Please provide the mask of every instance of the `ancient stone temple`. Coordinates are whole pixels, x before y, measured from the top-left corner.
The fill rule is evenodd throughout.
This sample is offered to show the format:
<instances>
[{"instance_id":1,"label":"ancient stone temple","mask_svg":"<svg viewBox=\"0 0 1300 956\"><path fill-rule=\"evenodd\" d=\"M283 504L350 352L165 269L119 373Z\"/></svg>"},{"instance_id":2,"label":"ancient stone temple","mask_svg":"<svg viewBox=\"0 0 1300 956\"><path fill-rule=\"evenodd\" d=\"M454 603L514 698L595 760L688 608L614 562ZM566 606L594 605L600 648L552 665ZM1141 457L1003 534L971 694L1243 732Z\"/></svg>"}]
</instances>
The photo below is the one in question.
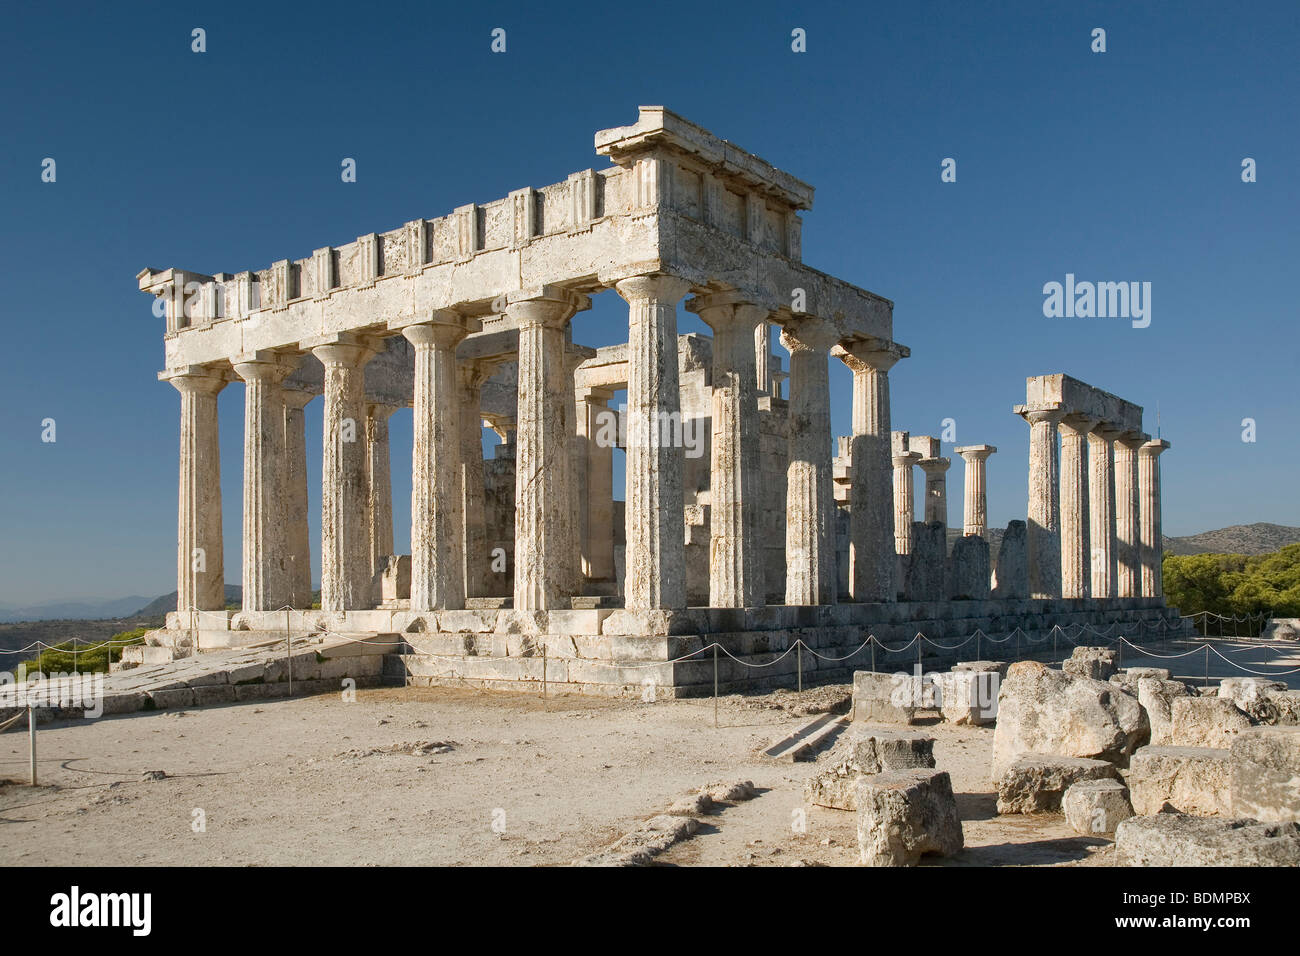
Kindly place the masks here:
<instances>
[{"instance_id":1,"label":"ancient stone temple","mask_svg":"<svg viewBox=\"0 0 1300 956\"><path fill-rule=\"evenodd\" d=\"M846 655L872 634L885 641L1050 628L1055 623L1178 622L1160 594L1159 452L1169 445L1141 434L1141 409L1062 375L1031 379L1022 414L1032 426L1027 534L1007 534L996 557L989 554L984 467L991 445L955 448L966 464L963 535L947 547L947 469L938 439L892 430L889 371L911 352L894 339L891 301L802 264L800 213L812 207L813 187L661 107L641 107L635 124L597 132L594 146L612 164L353 241L237 274L144 269L138 284L166 305L165 379L181 393L178 609L150 640L179 654L325 631L394 643L393 678L516 685L541 679L589 692L620 693L652 682L669 695L712 686L712 659L678 659L717 640L739 658L761 663L799 638L829 659ZM224 609L217 394L231 382L244 382L242 610ZM387 421L399 406L413 408L411 555L393 555L392 468ZM320 397L323 410L319 608L313 608L303 407ZM570 319L608 289L627 302L627 344L592 350L572 341ZM852 428L833 458L828 377L831 359L853 371ZM785 680L794 662L755 672L723 660L725 685ZM699 315L713 336L677 334L679 309ZM924 473L924 521L913 516L913 465ZM615 500L613 448L626 451L626 488ZM504 439L486 462L480 440L485 422ZM807 656L802 667L851 670L861 659L830 663Z\"/></svg>"}]
</instances>

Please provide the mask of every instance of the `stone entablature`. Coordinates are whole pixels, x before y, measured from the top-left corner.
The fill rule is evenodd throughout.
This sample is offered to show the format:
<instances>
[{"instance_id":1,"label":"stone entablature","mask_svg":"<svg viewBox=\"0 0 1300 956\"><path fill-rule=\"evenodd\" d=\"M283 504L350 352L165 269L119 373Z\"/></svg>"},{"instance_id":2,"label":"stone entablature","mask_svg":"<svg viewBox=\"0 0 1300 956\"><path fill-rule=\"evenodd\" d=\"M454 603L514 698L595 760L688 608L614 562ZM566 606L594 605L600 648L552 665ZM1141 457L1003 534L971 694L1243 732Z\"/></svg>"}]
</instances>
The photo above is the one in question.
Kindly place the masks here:
<instances>
[{"instance_id":1,"label":"stone entablature","mask_svg":"<svg viewBox=\"0 0 1300 956\"><path fill-rule=\"evenodd\" d=\"M166 300L165 365L168 369L228 361L230 356L265 350L300 350L341 333L387 334L426 315L451 308L482 321L482 331L462 343L516 326L500 306L501 297L558 285L576 293L600 292L631 276L668 273L690 280L700 291L730 289L769 312L791 315L796 290L802 290L800 311L832 321L844 342L866 337L890 338L892 302L801 264L796 210L811 207L812 188L660 107L642 107L637 125L597 133L600 149L620 164L610 169L582 171L544 189L522 189L489 204L464 206L441 218L416 220L389 232L366 235L347 245L318 249L308 258L280 261L263 270L210 275L182 269L143 270L138 276L140 288ZM698 175L699 192L682 183ZM781 239L772 239L779 219Z\"/></svg>"}]
</instances>

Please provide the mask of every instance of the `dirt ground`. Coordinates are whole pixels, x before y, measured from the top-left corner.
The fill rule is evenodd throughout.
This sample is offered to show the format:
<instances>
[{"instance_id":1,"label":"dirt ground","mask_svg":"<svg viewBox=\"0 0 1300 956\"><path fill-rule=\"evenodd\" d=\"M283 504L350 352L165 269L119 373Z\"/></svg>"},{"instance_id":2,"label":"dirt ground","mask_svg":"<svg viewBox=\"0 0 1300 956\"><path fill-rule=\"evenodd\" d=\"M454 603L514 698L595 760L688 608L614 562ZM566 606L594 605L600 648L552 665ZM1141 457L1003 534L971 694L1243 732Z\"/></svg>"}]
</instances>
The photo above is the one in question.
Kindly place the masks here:
<instances>
[{"instance_id":1,"label":"dirt ground","mask_svg":"<svg viewBox=\"0 0 1300 956\"><path fill-rule=\"evenodd\" d=\"M545 703L536 696L451 688L397 688L360 691L350 704L336 695L42 725L38 732L39 788L11 782L0 785L0 865L402 865L558 865L601 849L693 788L715 782L751 779L760 796L705 817L699 833L657 858L667 865L853 865L857 859L854 813L804 806L803 785L815 764L774 762L759 751L848 693L845 686L723 700L716 730L712 700L637 702L566 696ZM937 764L953 776L968 849L936 865L1073 865L1105 862L1107 842L1074 835L1059 816L997 818L988 773L993 731L932 724ZM0 736L0 779L24 780L27 770L27 735L21 727Z\"/></svg>"}]
</instances>

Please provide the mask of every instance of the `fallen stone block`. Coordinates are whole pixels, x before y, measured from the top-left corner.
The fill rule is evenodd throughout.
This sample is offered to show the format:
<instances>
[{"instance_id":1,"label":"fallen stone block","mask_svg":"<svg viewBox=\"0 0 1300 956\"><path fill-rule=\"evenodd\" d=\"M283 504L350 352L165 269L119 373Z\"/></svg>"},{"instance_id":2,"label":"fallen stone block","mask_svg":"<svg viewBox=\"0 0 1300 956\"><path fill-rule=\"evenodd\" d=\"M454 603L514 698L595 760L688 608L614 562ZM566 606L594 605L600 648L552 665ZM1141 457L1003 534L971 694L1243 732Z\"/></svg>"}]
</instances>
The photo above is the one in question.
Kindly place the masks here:
<instances>
[{"instance_id":1,"label":"fallen stone block","mask_svg":"<svg viewBox=\"0 0 1300 956\"><path fill-rule=\"evenodd\" d=\"M982 726L994 724L997 712L997 698L1002 677L995 671L960 670L947 673L934 674L932 678L936 687L936 701L944 720L955 725Z\"/></svg>"},{"instance_id":2,"label":"fallen stone block","mask_svg":"<svg viewBox=\"0 0 1300 956\"><path fill-rule=\"evenodd\" d=\"M1004 772L998 781L997 810L999 814L1054 812L1060 811L1065 792L1071 786L1082 781L1103 779L1120 780L1119 772L1113 764L1103 760L1055 755L1026 754L1014 761Z\"/></svg>"},{"instance_id":3,"label":"fallen stone block","mask_svg":"<svg viewBox=\"0 0 1300 956\"><path fill-rule=\"evenodd\" d=\"M1062 671L1073 676L1102 681L1108 680L1115 672L1117 664L1117 654L1114 649L1095 646L1075 646L1070 657L1062 662Z\"/></svg>"},{"instance_id":4,"label":"fallen stone block","mask_svg":"<svg viewBox=\"0 0 1300 956\"><path fill-rule=\"evenodd\" d=\"M1107 836L1113 834L1119 822L1132 816L1133 810L1130 804L1128 788L1118 781L1111 779L1094 779L1076 782L1068 787L1062 799L1062 808L1065 814L1067 824L1077 833L1089 836Z\"/></svg>"},{"instance_id":5,"label":"fallen stone block","mask_svg":"<svg viewBox=\"0 0 1300 956\"><path fill-rule=\"evenodd\" d=\"M1228 677L1220 682L1218 698L1230 700L1256 724L1296 724L1297 706L1300 701L1300 695L1289 691L1286 683L1258 677Z\"/></svg>"},{"instance_id":6,"label":"fallen stone block","mask_svg":"<svg viewBox=\"0 0 1300 956\"><path fill-rule=\"evenodd\" d=\"M1136 816L1121 822L1116 831L1116 857L1118 865L1147 867L1284 866L1300 866L1300 823L1262 823L1249 819L1219 819L1177 814L1163 813L1150 816Z\"/></svg>"},{"instance_id":7,"label":"fallen stone block","mask_svg":"<svg viewBox=\"0 0 1300 956\"><path fill-rule=\"evenodd\" d=\"M1218 698L1187 697L1174 699L1171 703L1171 739L1174 746L1195 747L1228 748L1233 737L1251 726L1250 720L1231 700Z\"/></svg>"},{"instance_id":8,"label":"fallen stone block","mask_svg":"<svg viewBox=\"0 0 1300 956\"><path fill-rule=\"evenodd\" d=\"M931 769L912 769L886 772L860 778L856 797L858 839L861 864L869 866L914 866L924 853L951 855L960 851L964 845L962 829L948 772Z\"/></svg>"},{"instance_id":9,"label":"fallen stone block","mask_svg":"<svg viewBox=\"0 0 1300 956\"><path fill-rule=\"evenodd\" d=\"M1010 662L1002 661L968 661L966 662L959 662L953 665L952 671L997 672L1000 678L1005 678Z\"/></svg>"},{"instance_id":10,"label":"fallen stone block","mask_svg":"<svg viewBox=\"0 0 1300 956\"><path fill-rule=\"evenodd\" d=\"M835 809L856 810L856 785L861 776L896 770L934 767L933 738L919 732L873 730L858 726L852 726L818 762L818 772L809 779L805 788L806 799L811 804Z\"/></svg>"},{"instance_id":11,"label":"fallen stone block","mask_svg":"<svg viewBox=\"0 0 1300 956\"><path fill-rule=\"evenodd\" d=\"M1231 773L1230 796L1231 814L1237 817L1248 817L1263 822L1300 821L1300 727L1259 727L1240 732L1232 742L1230 752Z\"/></svg>"},{"instance_id":12,"label":"fallen stone block","mask_svg":"<svg viewBox=\"0 0 1300 956\"><path fill-rule=\"evenodd\" d=\"M1138 682L1137 695L1139 702L1146 714L1150 725L1150 744L1156 746L1166 746L1172 744L1173 738L1171 708L1173 699L1192 695L1186 684L1178 681L1162 679L1142 678Z\"/></svg>"},{"instance_id":13,"label":"fallen stone block","mask_svg":"<svg viewBox=\"0 0 1300 956\"><path fill-rule=\"evenodd\" d=\"M1100 759L1121 765L1149 735L1149 723L1139 701L1105 681L1073 676L1031 660L1013 663L1000 687L991 780L997 781L1021 754L1049 754Z\"/></svg>"},{"instance_id":14,"label":"fallen stone block","mask_svg":"<svg viewBox=\"0 0 1300 956\"><path fill-rule=\"evenodd\" d=\"M917 678L902 674L891 674L857 670L854 674L852 712L854 720L872 723L888 723L911 724L922 702Z\"/></svg>"},{"instance_id":15,"label":"fallen stone block","mask_svg":"<svg viewBox=\"0 0 1300 956\"><path fill-rule=\"evenodd\" d=\"M1134 813L1140 817L1170 810L1201 816L1228 816L1231 767L1228 749L1173 746L1150 746L1139 749L1132 757L1127 776Z\"/></svg>"},{"instance_id":16,"label":"fallen stone block","mask_svg":"<svg viewBox=\"0 0 1300 956\"><path fill-rule=\"evenodd\" d=\"M1168 680L1171 676L1169 669L1149 667L1132 667L1120 670L1109 678L1109 682L1117 686L1126 693L1136 697L1139 692L1139 680L1146 679Z\"/></svg>"}]
</instances>

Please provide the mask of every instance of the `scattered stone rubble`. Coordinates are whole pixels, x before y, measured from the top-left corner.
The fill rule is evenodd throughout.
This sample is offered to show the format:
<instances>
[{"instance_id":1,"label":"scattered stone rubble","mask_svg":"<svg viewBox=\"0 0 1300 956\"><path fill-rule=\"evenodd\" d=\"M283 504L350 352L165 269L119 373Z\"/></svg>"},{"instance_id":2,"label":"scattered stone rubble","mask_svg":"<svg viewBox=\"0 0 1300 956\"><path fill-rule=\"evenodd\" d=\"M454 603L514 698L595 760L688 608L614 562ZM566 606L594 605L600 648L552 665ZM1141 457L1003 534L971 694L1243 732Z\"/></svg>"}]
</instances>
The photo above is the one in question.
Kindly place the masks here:
<instances>
[{"instance_id":1,"label":"scattered stone rubble","mask_svg":"<svg viewBox=\"0 0 1300 956\"><path fill-rule=\"evenodd\" d=\"M1133 815L1128 788L1115 779L1091 779L1078 781L1067 788L1061 802L1067 824L1078 834L1097 837L1112 835L1119 823Z\"/></svg>"},{"instance_id":2,"label":"scattered stone rubble","mask_svg":"<svg viewBox=\"0 0 1300 956\"><path fill-rule=\"evenodd\" d=\"M998 782L997 809L999 814L1054 812L1061 810L1064 793L1073 785L1080 782L1106 779L1119 781L1120 777L1118 770L1113 764L1103 760L1055 755L1027 754L1019 757L1006 769Z\"/></svg>"},{"instance_id":3,"label":"scattered stone rubble","mask_svg":"<svg viewBox=\"0 0 1300 956\"><path fill-rule=\"evenodd\" d=\"M934 767L933 738L919 732L879 730L851 726L840 739L818 762L819 770L806 783L806 800L813 805L851 811L856 810L856 786L862 776L897 770Z\"/></svg>"},{"instance_id":4,"label":"scattered stone rubble","mask_svg":"<svg viewBox=\"0 0 1300 956\"><path fill-rule=\"evenodd\" d=\"M861 864L869 866L914 866L923 854L951 855L960 851L965 843L949 775L946 771L931 769L911 769L886 772L861 778L857 785L857 828Z\"/></svg>"}]
</instances>

